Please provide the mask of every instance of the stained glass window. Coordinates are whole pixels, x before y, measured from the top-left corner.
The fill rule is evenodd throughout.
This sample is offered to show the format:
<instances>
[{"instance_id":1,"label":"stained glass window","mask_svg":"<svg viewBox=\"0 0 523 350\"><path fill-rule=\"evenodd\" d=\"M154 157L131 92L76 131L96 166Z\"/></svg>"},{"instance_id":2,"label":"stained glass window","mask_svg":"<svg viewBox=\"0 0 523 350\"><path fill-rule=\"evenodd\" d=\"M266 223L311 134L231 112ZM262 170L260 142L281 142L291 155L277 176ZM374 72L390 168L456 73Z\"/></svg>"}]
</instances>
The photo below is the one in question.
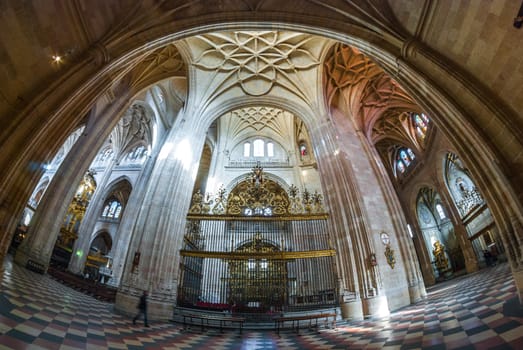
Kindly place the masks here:
<instances>
[{"instance_id":1,"label":"stained glass window","mask_svg":"<svg viewBox=\"0 0 523 350\"><path fill-rule=\"evenodd\" d=\"M128 153L126 157L128 161L132 162L136 162L143 159L147 154L147 149L142 145L134 147L129 153Z\"/></svg>"},{"instance_id":2,"label":"stained glass window","mask_svg":"<svg viewBox=\"0 0 523 350\"><path fill-rule=\"evenodd\" d=\"M412 116L415 128L416 128L416 132L419 138L424 139L426 135L429 119L425 114L421 113L422 114L413 113Z\"/></svg>"},{"instance_id":3,"label":"stained glass window","mask_svg":"<svg viewBox=\"0 0 523 350\"><path fill-rule=\"evenodd\" d=\"M122 208L122 206L120 202L115 199L113 199L106 203L106 204L102 212L102 217L107 218L118 219L120 215Z\"/></svg>"},{"instance_id":4,"label":"stained glass window","mask_svg":"<svg viewBox=\"0 0 523 350\"><path fill-rule=\"evenodd\" d=\"M307 148L305 144L303 143L301 143L299 149L300 147L300 152L301 156L303 156L307 155Z\"/></svg>"},{"instance_id":5,"label":"stained glass window","mask_svg":"<svg viewBox=\"0 0 523 350\"><path fill-rule=\"evenodd\" d=\"M404 173L408 167L412 164L412 162L416 157L412 149L408 148L401 148L397 151L396 160L396 168L399 173Z\"/></svg>"},{"instance_id":6,"label":"stained glass window","mask_svg":"<svg viewBox=\"0 0 523 350\"><path fill-rule=\"evenodd\" d=\"M400 153L401 160L403 161L406 166L409 166L411 161L405 150L401 150Z\"/></svg>"},{"instance_id":7,"label":"stained glass window","mask_svg":"<svg viewBox=\"0 0 523 350\"><path fill-rule=\"evenodd\" d=\"M405 170L405 166L401 160L398 160L396 164L397 164L397 169L401 172L399 173L403 173Z\"/></svg>"}]
</instances>

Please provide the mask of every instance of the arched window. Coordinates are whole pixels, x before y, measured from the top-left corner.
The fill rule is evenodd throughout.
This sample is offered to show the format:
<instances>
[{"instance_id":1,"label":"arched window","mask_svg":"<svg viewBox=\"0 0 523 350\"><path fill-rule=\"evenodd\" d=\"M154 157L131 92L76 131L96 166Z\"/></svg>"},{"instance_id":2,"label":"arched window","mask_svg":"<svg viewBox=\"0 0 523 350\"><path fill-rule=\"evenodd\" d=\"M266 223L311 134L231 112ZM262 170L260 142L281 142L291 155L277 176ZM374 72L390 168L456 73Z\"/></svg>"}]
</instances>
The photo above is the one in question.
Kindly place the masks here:
<instances>
[{"instance_id":1,"label":"arched window","mask_svg":"<svg viewBox=\"0 0 523 350\"><path fill-rule=\"evenodd\" d=\"M446 216L443 209L442 205L438 203L437 205L436 203L436 209L440 218L441 219L445 219L446 217Z\"/></svg>"},{"instance_id":2,"label":"arched window","mask_svg":"<svg viewBox=\"0 0 523 350\"><path fill-rule=\"evenodd\" d=\"M100 152L99 159L102 163L103 162L110 159L113 154L113 152L112 148L109 147Z\"/></svg>"},{"instance_id":3,"label":"arched window","mask_svg":"<svg viewBox=\"0 0 523 350\"><path fill-rule=\"evenodd\" d=\"M29 226L30 222L32 218L32 216L30 212L26 212L24 215L23 222L22 220L23 225L28 226Z\"/></svg>"},{"instance_id":4,"label":"arched window","mask_svg":"<svg viewBox=\"0 0 523 350\"><path fill-rule=\"evenodd\" d=\"M127 155L126 158L131 162L135 162L142 159L143 158L147 155L147 149L142 145L134 147Z\"/></svg>"},{"instance_id":5,"label":"arched window","mask_svg":"<svg viewBox=\"0 0 523 350\"><path fill-rule=\"evenodd\" d=\"M410 166L412 162L415 158L415 155L413 151L409 148L401 148L397 151L396 160L396 168L399 173L404 173L406 169Z\"/></svg>"},{"instance_id":6,"label":"arched window","mask_svg":"<svg viewBox=\"0 0 523 350\"><path fill-rule=\"evenodd\" d=\"M407 154L406 150L401 150L400 153L401 160L403 161L406 166L409 166L411 162L410 158Z\"/></svg>"},{"instance_id":7,"label":"arched window","mask_svg":"<svg viewBox=\"0 0 523 350\"><path fill-rule=\"evenodd\" d=\"M112 219L118 219L120 215L122 208L122 206L120 202L115 199L111 199L113 200L108 201L105 206L102 212L102 217Z\"/></svg>"},{"instance_id":8,"label":"arched window","mask_svg":"<svg viewBox=\"0 0 523 350\"><path fill-rule=\"evenodd\" d=\"M306 156L308 152L305 143L301 143L299 147L300 155L302 156Z\"/></svg>"},{"instance_id":9,"label":"arched window","mask_svg":"<svg viewBox=\"0 0 523 350\"><path fill-rule=\"evenodd\" d=\"M274 157L274 144L272 142L268 142L267 145L267 156L270 157Z\"/></svg>"},{"instance_id":10,"label":"arched window","mask_svg":"<svg viewBox=\"0 0 523 350\"><path fill-rule=\"evenodd\" d=\"M423 140L425 138L428 126L429 120L429 119L425 114L421 113L421 114L414 113L413 112L412 117L416 130L416 132L419 138Z\"/></svg>"},{"instance_id":11,"label":"arched window","mask_svg":"<svg viewBox=\"0 0 523 350\"><path fill-rule=\"evenodd\" d=\"M405 169L405 166L401 160L398 160L396 165L397 169L401 172L399 173L404 173Z\"/></svg>"},{"instance_id":12,"label":"arched window","mask_svg":"<svg viewBox=\"0 0 523 350\"><path fill-rule=\"evenodd\" d=\"M253 156L256 157L263 157L264 155L264 141L261 139L255 139L253 143Z\"/></svg>"},{"instance_id":13,"label":"arched window","mask_svg":"<svg viewBox=\"0 0 523 350\"><path fill-rule=\"evenodd\" d=\"M158 100L159 103L163 103L164 102L164 98L162 90L160 88L156 87L156 92Z\"/></svg>"},{"instance_id":14,"label":"arched window","mask_svg":"<svg viewBox=\"0 0 523 350\"><path fill-rule=\"evenodd\" d=\"M248 157L250 156L250 152L251 144L249 142L245 142L247 143L244 143L244 148L243 155L244 157Z\"/></svg>"}]
</instances>

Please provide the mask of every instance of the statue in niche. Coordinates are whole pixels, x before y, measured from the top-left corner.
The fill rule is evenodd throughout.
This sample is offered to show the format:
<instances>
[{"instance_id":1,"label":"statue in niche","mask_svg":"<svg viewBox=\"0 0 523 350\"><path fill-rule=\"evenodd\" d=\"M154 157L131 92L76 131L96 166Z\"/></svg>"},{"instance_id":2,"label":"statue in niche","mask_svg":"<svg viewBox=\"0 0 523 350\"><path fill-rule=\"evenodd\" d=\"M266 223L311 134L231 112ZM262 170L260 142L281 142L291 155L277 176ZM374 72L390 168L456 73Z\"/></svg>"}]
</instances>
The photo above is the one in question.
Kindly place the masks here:
<instances>
[{"instance_id":1,"label":"statue in niche","mask_svg":"<svg viewBox=\"0 0 523 350\"><path fill-rule=\"evenodd\" d=\"M448 270L448 260L445 254L444 246L438 241L436 241L433 246L434 246L433 254L435 258L435 263L436 267L440 272L444 272Z\"/></svg>"}]
</instances>

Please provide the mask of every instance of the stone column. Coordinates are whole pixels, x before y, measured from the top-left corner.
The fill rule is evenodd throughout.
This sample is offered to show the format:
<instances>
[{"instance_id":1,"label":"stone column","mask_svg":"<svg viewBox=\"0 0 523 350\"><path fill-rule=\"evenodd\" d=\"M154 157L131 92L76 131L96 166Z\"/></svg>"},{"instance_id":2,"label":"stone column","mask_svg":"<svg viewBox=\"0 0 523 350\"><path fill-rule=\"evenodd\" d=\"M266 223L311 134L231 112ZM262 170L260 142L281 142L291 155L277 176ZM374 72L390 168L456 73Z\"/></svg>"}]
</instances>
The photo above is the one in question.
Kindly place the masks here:
<instances>
[{"instance_id":1,"label":"stone column","mask_svg":"<svg viewBox=\"0 0 523 350\"><path fill-rule=\"evenodd\" d=\"M88 206L79 228L78 233L78 237L73 246L71 259L68 266L68 270L76 274L82 274L83 272L90 246L92 231L100 214L100 210L103 205L103 195L107 194L104 191L115 164L115 158L112 158L109 165L105 169L101 179L97 182L97 186ZM80 250L82 254L78 255L75 253Z\"/></svg>"},{"instance_id":2,"label":"stone column","mask_svg":"<svg viewBox=\"0 0 523 350\"><path fill-rule=\"evenodd\" d=\"M376 174L376 177L382 191L384 199L390 211L391 218L394 229L398 233L396 236L399 248L405 264L405 268L408 280L410 302L414 303L426 297L426 293L425 284L421 273L420 266L414 245L407 228L407 221L402 206L389 178L385 167L382 163L381 159L375 148L361 132L359 132L360 139L368 155L369 159L374 159L371 163ZM429 266L431 275L433 275L431 266Z\"/></svg>"},{"instance_id":3,"label":"stone column","mask_svg":"<svg viewBox=\"0 0 523 350\"><path fill-rule=\"evenodd\" d=\"M520 244L513 249L516 250L516 254L510 256L509 261L511 265L511 269L513 274L514 281L517 288L517 291L519 303L519 316L523 311L523 251L523 228L522 219L515 215L511 215L510 217L512 229L511 235L512 235L514 240L515 240Z\"/></svg>"},{"instance_id":4,"label":"stone column","mask_svg":"<svg viewBox=\"0 0 523 350\"><path fill-rule=\"evenodd\" d=\"M144 289L149 291L149 318L160 320L170 320L175 303L178 284L180 256L179 251L182 245L187 215L192 195L192 191L205 138L206 129L194 122L196 118L178 119L182 120L173 127L160 151L148 182L144 199L137 216L136 223L129 234L132 236L122 276L121 285L116 298L115 309L126 314L135 313L138 297Z\"/></svg>"},{"instance_id":5,"label":"stone column","mask_svg":"<svg viewBox=\"0 0 523 350\"><path fill-rule=\"evenodd\" d=\"M124 95L119 101L102 101L92 111L86 128L66 157L48 187L35 213L28 235L17 250L15 257L15 262L23 266L30 260L40 265L47 270L53 249L69 205L85 172L105 140L116 123L114 116L123 109L129 98Z\"/></svg>"},{"instance_id":6,"label":"stone column","mask_svg":"<svg viewBox=\"0 0 523 350\"><path fill-rule=\"evenodd\" d=\"M107 284L117 287L120 285L121 277L122 276L132 237L131 234L142 206L150 176L153 170L158 154L158 149L154 149L148 159L136 182L128 199L127 205L123 212L118 230L115 237L113 249L113 265L112 267L113 275ZM161 140L158 144L164 144Z\"/></svg>"},{"instance_id":7,"label":"stone column","mask_svg":"<svg viewBox=\"0 0 523 350\"><path fill-rule=\"evenodd\" d=\"M424 284L430 286L436 284L436 279L434 274L434 270L432 264L432 259L431 254L427 249L423 235L421 234L421 230L418 223L417 218L411 219L412 227L413 231L420 233L414 235L413 240L413 244L415 249L418 253L419 264L423 273L422 274Z\"/></svg>"},{"instance_id":8,"label":"stone column","mask_svg":"<svg viewBox=\"0 0 523 350\"><path fill-rule=\"evenodd\" d=\"M368 268L366 258L370 255L369 242L365 237L368 233L357 187L353 180L353 173L346 155L339 151L339 146L334 135L333 125L329 122L319 123L309 130L314 146L315 155L318 162L327 205L330 213L328 223L332 234L331 238L337 253L337 262L340 298L342 317L346 319L363 319L364 313L362 299L375 295L377 286L372 282L377 280L373 274Z\"/></svg>"}]
</instances>

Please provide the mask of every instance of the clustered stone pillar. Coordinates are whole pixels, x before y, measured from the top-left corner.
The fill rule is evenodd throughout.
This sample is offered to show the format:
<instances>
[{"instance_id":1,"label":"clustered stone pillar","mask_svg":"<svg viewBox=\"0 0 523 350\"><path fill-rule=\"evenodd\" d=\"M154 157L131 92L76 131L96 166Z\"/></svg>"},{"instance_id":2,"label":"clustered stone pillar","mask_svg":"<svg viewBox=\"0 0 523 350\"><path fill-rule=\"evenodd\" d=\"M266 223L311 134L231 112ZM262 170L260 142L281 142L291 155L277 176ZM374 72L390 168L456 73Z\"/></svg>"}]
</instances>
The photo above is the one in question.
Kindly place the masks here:
<instances>
[{"instance_id":1,"label":"clustered stone pillar","mask_svg":"<svg viewBox=\"0 0 523 350\"><path fill-rule=\"evenodd\" d=\"M194 179L205 138L205 130L198 126L185 123L182 118L181 125L173 127L158 156L147 186L145 196L132 231L132 236L121 280L121 286L117 294L115 308L122 312L129 314L136 312L136 303L143 290L149 290L149 306L148 311L150 319L167 320L171 318L176 299L180 259L179 250L182 245L185 229L186 217L190 204Z\"/></svg>"},{"instance_id":2,"label":"clustered stone pillar","mask_svg":"<svg viewBox=\"0 0 523 350\"><path fill-rule=\"evenodd\" d=\"M125 95L120 100L107 104L101 102L92 112L86 127L83 132L62 163L46 191L33 218L28 234L17 250L15 257L15 262L20 265L25 266L29 260L43 267L45 272L48 268L54 246L62 225L62 219L67 211L68 207L87 168L107 137L115 123L112 117L122 110L127 100ZM96 110L101 111L96 114Z\"/></svg>"},{"instance_id":3,"label":"clustered stone pillar","mask_svg":"<svg viewBox=\"0 0 523 350\"><path fill-rule=\"evenodd\" d=\"M369 239L369 227L357 185L353 179L353 171L344 152L339 152L339 146L334 135L333 128L329 121L310 129L310 135L315 141L317 157L320 163L321 178L324 185L325 198L329 208L329 225L333 234L332 238L337 252L337 261L342 317L350 319L363 319L364 315L370 313L376 314L379 310L388 309L386 296L380 294L379 271L370 265L368 259L373 251L372 244Z\"/></svg>"},{"instance_id":4,"label":"clustered stone pillar","mask_svg":"<svg viewBox=\"0 0 523 350\"><path fill-rule=\"evenodd\" d=\"M147 160L143 169L134 185L126 206L124 210L122 218L116 234L116 239L112 251L113 257L112 276L107 283L112 286L118 287L120 283L132 237L130 233L132 232L142 205L145 195L147 184L154 167L158 154L158 150L155 150Z\"/></svg>"},{"instance_id":5,"label":"clustered stone pillar","mask_svg":"<svg viewBox=\"0 0 523 350\"><path fill-rule=\"evenodd\" d=\"M97 189L94 193L90 201L90 205L88 206L84 217L78 231L78 237L73 246L71 259L68 266L68 270L76 274L83 274L84 267L89 253L92 231L96 223L96 219L100 214L100 210L104 203L102 196L106 194L102 191L106 186L116 161L113 157L107 167L101 179L97 184ZM78 251L84 252L81 254L74 254Z\"/></svg>"},{"instance_id":6,"label":"clustered stone pillar","mask_svg":"<svg viewBox=\"0 0 523 350\"><path fill-rule=\"evenodd\" d=\"M391 218L395 231L400 232L397 236L398 245L400 248L401 254L405 263L405 271L408 277L409 294L411 303L415 303L427 297L425 285L413 241L407 228L407 222L398 198L386 172L385 167L377 166L373 166L379 177L380 185L383 191L384 199L387 202L391 212ZM367 149L369 153L369 159L379 159L376 149L367 143ZM369 142L365 138L363 142ZM429 265L431 272L432 274L432 269Z\"/></svg>"},{"instance_id":7,"label":"clustered stone pillar","mask_svg":"<svg viewBox=\"0 0 523 350\"><path fill-rule=\"evenodd\" d=\"M513 239L520 243L513 249L517 251L514 256L510 256L510 261L515 284L519 293L518 292L519 307L519 311L523 312L523 247L523 225L521 219L516 216L517 215L513 215L509 218L511 219Z\"/></svg>"},{"instance_id":8,"label":"clustered stone pillar","mask_svg":"<svg viewBox=\"0 0 523 350\"><path fill-rule=\"evenodd\" d=\"M424 284L428 286L434 285L436 282L434 271L432 264L432 254L427 248L425 240L422 234L414 235L413 240L413 244L418 254L419 263L423 278ZM416 217L411 217L412 228L414 232L422 232Z\"/></svg>"}]
</instances>

